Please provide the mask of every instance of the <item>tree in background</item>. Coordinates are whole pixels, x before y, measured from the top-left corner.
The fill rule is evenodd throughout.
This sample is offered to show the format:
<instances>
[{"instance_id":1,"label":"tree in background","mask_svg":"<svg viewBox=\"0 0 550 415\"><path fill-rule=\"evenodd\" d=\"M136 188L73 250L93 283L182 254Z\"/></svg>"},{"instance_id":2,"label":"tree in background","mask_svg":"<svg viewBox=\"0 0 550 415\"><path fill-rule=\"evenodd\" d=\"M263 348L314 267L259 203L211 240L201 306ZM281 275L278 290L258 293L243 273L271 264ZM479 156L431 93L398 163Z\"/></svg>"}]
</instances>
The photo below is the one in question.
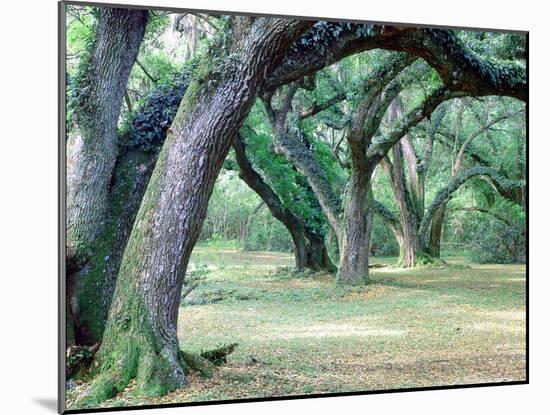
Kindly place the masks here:
<instances>
[{"instance_id":1,"label":"tree in background","mask_svg":"<svg viewBox=\"0 0 550 415\"><path fill-rule=\"evenodd\" d=\"M432 261L431 257L439 258L441 234L443 223L445 207L452 196L467 181L477 177L488 177L494 183L498 183L499 188L509 190L522 185L520 181L510 181L489 167L481 168L473 167L467 171L461 172L466 150L474 140L493 126L518 114L517 110L510 112L510 107L516 104L512 102L505 106L507 112L492 116L461 140L457 130L455 136L456 159L453 164L449 181L434 196L433 206L425 208L426 182L430 173L430 166L433 155L434 136L444 120L445 108L434 116L425 129L426 136L422 148L422 152L418 151L409 135L405 135L391 150L391 161L388 156L382 160L381 164L389 180L398 209L398 218L393 218L388 215L382 215L394 232L400 246L400 256L398 264L404 267L413 267L419 262ZM391 108L390 117L395 119L401 110L401 102L397 99ZM424 234L430 233L429 237Z\"/></svg>"}]
</instances>

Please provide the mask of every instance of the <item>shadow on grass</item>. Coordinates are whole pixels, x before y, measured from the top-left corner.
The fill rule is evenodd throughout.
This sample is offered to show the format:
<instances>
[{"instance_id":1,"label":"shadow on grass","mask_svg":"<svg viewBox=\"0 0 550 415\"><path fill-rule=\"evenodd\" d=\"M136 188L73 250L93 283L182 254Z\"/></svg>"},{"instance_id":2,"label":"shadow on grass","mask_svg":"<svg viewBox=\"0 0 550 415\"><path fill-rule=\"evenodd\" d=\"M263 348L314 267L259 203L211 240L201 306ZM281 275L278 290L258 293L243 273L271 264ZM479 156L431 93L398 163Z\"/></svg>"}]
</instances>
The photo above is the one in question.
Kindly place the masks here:
<instances>
[{"instance_id":1,"label":"shadow on grass","mask_svg":"<svg viewBox=\"0 0 550 415\"><path fill-rule=\"evenodd\" d=\"M391 276L383 273L373 276L371 283L385 286L408 290L416 290L437 295L453 296L463 302L469 302L475 304L491 304L503 306L523 306L526 281L525 277L519 278L510 278L509 270L503 269L488 270L472 268L468 269L455 269L451 267L440 269L421 269L409 271L405 270L396 273ZM518 272L523 270L518 266Z\"/></svg>"}]
</instances>

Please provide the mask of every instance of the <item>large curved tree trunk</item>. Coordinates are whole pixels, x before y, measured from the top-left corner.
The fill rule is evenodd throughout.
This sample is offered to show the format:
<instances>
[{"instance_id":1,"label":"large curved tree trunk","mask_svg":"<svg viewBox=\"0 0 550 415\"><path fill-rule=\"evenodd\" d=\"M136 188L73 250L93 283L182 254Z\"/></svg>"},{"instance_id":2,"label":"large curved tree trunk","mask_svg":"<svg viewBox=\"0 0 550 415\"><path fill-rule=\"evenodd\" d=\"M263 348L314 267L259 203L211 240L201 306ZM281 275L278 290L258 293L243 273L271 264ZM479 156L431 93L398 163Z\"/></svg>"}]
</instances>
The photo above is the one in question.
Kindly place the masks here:
<instances>
[{"instance_id":1,"label":"large curved tree trunk","mask_svg":"<svg viewBox=\"0 0 550 415\"><path fill-rule=\"evenodd\" d=\"M197 75L191 82L162 148L137 217L123 257L103 342L96 358L101 368L88 393L79 400L77 406L94 405L122 390L132 378L136 378L137 391L146 395L160 395L185 385L185 376L180 360L180 349L177 334L177 323L182 284L191 252L199 235L216 178L229 149L231 142L249 111L264 76L282 56L289 46L311 23L285 19L247 18L235 18L233 41L228 56L215 58L213 54L220 51L213 48L210 54L204 57Z\"/></svg>"},{"instance_id":2,"label":"large curved tree trunk","mask_svg":"<svg viewBox=\"0 0 550 415\"><path fill-rule=\"evenodd\" d=\"M101 8L96 36L90 55L83 64L74 103L77 125L69 135L67 143L67 202L66 217L67 293L69 308L73 323L76 343L87 343L97 340L97 336L86 326L93 317L86 314L87 309L102 309L102 297L97 294L87 299L87 304L78 304L81 277L79 273L102 248L97 240L102 237L109 219L109 188L117 156L117 123L127 81L144 35L148 15L147 11L110 8Z\"/></svg>"}]
</instances>

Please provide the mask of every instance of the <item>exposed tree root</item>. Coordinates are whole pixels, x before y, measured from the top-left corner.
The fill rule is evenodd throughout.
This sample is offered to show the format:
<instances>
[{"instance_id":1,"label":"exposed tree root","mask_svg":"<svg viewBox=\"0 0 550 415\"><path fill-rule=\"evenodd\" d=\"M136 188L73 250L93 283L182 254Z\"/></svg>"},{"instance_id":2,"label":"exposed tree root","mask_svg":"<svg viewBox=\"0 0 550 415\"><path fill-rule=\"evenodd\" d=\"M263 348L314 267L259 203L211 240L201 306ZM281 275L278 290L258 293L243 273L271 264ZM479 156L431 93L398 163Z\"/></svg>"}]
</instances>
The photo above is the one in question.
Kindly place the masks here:
<instances>
[{"instance_id":1,"label":"exposed tree root","mask_svg":"<svg viewBox=\"0 0 550 415\"><path fill-rule=\"evenodd\" d=\"M206 359L216 366L220 366L223 364L227 363L227 356L233 352L238 345L237 343L232 343L227 345L222 345L214 349L206 351L201 351L200 356Z\"/></svg>"},{"instance_id":2,"label":"exposed tree root","mask_svg":"<svg viewBox=\"0 0 550 415\"><path fill-rule=\"evenodd\" d=\"M74 345L68 348L66 354L66 375L67 379L83 375L90 367L93 361L95 354L99 348L100 344L99 342L94 345L89 347L87 346L78 346Z\"/></svg>"}]
</instances>

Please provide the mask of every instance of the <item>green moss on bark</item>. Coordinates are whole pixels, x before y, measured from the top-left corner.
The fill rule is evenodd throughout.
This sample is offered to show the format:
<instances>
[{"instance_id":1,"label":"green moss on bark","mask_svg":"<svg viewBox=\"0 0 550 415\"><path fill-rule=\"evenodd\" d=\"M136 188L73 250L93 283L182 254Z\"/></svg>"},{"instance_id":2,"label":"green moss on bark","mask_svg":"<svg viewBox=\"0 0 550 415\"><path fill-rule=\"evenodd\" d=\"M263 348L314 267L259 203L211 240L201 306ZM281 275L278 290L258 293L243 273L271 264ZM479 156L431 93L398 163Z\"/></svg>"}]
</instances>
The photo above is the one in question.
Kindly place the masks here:
<instances>
[{"instance_id":1,"label":"green moss on bark","mask_svg":"<svg viewBox=\"0 0 550 415\"><path fill-rule=\"evenodd\" d=\"M87 344L91 344L101 341L105 327L108 312L112 296L112 291L116 279L116 275L126 240L125 235L118 234L124 231L125 221L133 215L127 211L129 200L133 197L137 182L140 178L137 173L140 168L149 164L151 160L151 156L138 151L134 151L122 157L116 167L114 174L115 179L110 194L110 211L108 221L101 236L95 240L90 248L92 254L88 265L81 272L77 291L81 329L86 331L85 335Z\"/></svg>"}]
</instances>

